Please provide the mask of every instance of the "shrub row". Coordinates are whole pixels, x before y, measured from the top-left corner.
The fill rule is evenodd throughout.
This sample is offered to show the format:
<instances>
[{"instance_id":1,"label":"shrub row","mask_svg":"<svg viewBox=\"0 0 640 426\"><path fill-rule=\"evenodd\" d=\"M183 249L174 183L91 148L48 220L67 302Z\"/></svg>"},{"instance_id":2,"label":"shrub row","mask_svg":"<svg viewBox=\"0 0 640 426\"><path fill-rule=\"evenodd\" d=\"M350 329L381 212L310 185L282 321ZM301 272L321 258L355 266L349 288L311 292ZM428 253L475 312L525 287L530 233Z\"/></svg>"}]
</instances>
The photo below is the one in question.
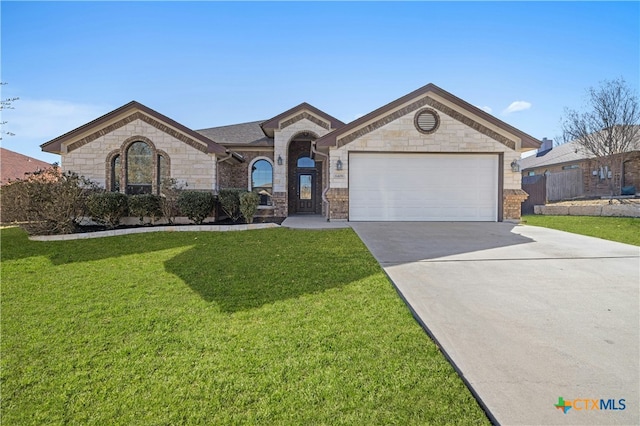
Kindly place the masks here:
<instances>
[{"instance_id":1,"label":"shrub row","mask_svg":"<svg viewBox=\"0 0 640 426\"><path fill-rule=\"evenodd\" d=\"M32 235L73 233L83 218L88 216L97 222L113 228L119 225L122 218L129 215L139 218L140 224L144 224L145 217L152 223L163 217L171 224L178 215L184 215L197 224L201 224L205 218L211 216L215 208L216 198L212 193L203 191L185 191L172 179L163 186L160 196L149 194L127 196L121 193L105 192L88 180L73 173L61 173L57 167L1 187L0 192L1 219L3 223L18 222ZM240 189L226 189L220 191L218 199L224 212L236 223L243 216L248 224L252 222L259 203L259 194Z\"/></svg>"}]
</instances>

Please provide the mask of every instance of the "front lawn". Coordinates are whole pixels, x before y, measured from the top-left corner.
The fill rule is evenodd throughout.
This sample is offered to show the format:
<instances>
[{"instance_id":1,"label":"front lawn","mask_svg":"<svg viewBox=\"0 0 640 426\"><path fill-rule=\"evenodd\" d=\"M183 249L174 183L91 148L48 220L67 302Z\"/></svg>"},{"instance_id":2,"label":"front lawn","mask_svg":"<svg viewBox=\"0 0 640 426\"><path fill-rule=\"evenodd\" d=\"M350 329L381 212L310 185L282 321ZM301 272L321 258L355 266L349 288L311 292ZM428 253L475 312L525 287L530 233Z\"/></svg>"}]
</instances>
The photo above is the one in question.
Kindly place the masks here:
<instances>
[{"instance_id":1,"label":"front lawn","mask_svg":"<svg viewBox=\"0 0 640 426\"><path fill-rule=\"evenodd\" d=\"M489 424L484 414L463 383L416 322L370 254L352 230L314 231L275 229L222 233L156 233L63 242L30 242L18 228L1 229L2 246L1 329L1 416L3 424L394 424Z\"/></svg>"},{"instance_id":2,"label":"front lawn","mask_svg":"<svg viewBox=\"0 0 640 426\"><path fill-rule=\"evenodd\" d=\"M555 216L533 215L527 215L522 217L522 223L530 225L545 227L610 240L640 246L640 218L612 217L582 216Z\"/></svg>"}]
</instances>

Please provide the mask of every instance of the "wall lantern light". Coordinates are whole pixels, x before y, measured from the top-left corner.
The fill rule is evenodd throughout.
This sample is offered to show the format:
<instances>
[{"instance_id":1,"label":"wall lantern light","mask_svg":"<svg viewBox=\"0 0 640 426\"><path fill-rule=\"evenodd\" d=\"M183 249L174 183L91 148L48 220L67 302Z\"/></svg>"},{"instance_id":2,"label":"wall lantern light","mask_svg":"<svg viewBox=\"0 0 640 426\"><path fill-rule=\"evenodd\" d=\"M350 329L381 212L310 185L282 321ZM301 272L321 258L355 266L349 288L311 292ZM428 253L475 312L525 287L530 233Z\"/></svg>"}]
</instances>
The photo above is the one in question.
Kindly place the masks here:
<instances>
[{"instance_id":1,"label":"wall lantern light","mask_svg":"<svg viewBox=\"0 0 640 426\"><path fill-rule=\"evenodd\" d=\"M512 172L520 172L520 166L517 160L518 159L514 160L510 164Z\"/></svg>"},{"instance_id":2,"label":"wall lantern light","mask_svg":"<svg viewBox=\"0 0 640 426\"><path fill-rule=\"evenodd\" d=\"M277 160L277 164L280 165L282 165L283 164L283 160L281 156L279 155Z\"/></svg>"},{"instance_id":3,"label":"wall lantern light","mask_svg":"<svg viewBox=\"0 0 640 426\"><path fill-rule=\"evenodd\" d=\"M339 158L336 163L336 169L338 170L342 170L343 166L342 162Z\"/></svg>"}]
</instances>

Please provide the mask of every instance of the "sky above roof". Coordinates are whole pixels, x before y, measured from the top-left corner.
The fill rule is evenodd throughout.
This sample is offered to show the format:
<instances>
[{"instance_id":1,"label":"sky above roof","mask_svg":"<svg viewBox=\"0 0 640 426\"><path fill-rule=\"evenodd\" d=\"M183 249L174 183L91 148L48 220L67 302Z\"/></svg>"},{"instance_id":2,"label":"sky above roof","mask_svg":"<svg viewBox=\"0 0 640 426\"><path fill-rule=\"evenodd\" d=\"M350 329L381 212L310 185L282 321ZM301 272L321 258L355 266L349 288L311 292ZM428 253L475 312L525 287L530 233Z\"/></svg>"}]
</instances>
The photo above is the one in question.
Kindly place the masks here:
<instances>
[{"instance_id":1,"label":"sky above roof","mask_svg":"<svg viewBox=\"0 0 640 426\"><path fill-rule=\"evenodd\" d=\"M133 99L195 130L270 118L304 101L347 123L426 84L433 83L538 139L560 136L559 122L565 107L582 108L586 89L608 79L623 77L636 92L640 84L640 2L626 2L244 2L1 2L1 24L2 98L19 97L12 110L2 110L3 130L15 133L15 137L3 135L2 147L47 161L60 161L58 156L41 152L39 145L123 105Z\"/></svg>"}]
</instances>

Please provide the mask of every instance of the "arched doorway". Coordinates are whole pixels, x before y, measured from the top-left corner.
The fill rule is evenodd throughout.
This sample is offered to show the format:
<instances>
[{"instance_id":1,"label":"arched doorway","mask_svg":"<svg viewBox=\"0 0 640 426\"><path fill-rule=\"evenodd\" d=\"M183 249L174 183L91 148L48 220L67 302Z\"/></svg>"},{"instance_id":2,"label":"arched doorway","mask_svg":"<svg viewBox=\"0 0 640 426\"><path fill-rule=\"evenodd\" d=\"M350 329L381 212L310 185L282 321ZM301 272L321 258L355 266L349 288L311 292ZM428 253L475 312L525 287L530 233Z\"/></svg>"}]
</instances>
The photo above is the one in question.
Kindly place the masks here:
<instances>
[{"instance_id":1,"label":"arched doorway","mask_svg":"<svg viewBox=\"0 0 640 426\"><path fill-rule=\"evenodd\" d=\"M295 137L290 143L288 153L288 171L289 215L296 214L320 214L322 210L322 203L321 199L322 191L322 162L312 154L311 144L315 137L308 133L304 133Z\"/></svg>"}]
</instances>

